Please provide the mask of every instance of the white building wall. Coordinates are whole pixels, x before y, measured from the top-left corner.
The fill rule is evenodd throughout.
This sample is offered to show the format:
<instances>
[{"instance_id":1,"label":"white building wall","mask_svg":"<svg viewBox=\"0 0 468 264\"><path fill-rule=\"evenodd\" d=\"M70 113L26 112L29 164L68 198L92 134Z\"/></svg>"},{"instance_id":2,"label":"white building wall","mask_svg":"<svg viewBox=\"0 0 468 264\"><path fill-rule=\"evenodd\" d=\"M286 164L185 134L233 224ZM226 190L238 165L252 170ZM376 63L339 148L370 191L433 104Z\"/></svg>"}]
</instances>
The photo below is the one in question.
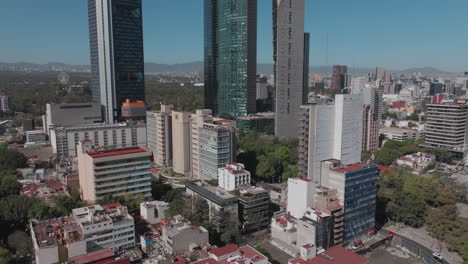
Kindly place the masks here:
<instances>
[{"instance_id":1,"label":"white building wall","mask_svg":"<svg viewBox=\"0 0 468 264\"><path fill-rule=\"evenodd\" d=\"M315 182L311 180L304 179L298 178L290 178L288 181L288 190L287 211L291 213L292 216L298 219L303 217L305 212L307 208L313 206L314 202L315 188Z\"/></svg>"}]
</instances>

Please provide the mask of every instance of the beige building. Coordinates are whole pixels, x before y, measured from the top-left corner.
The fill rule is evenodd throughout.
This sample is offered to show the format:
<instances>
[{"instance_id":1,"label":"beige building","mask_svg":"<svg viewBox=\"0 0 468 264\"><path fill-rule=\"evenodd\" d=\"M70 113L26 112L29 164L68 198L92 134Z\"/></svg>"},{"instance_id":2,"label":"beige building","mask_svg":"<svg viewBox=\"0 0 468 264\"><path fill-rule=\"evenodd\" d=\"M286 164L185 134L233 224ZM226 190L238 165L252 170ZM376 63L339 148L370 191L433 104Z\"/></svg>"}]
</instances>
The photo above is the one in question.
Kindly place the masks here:
<instances>
[{"instance_id":1,"label":"beige building","mask_svg":"<svg viewBox=\"0 0 468 264\"><path fill-rule=\"evenodd\" d=\"M78 156L79 182L80 186L81 198L86 201L93 202L108 195L142 194L146 197L151 196L151 159L152 153L144 147L134 147L111 150L103 150L98 147L94 147L92 140L84 140L79 143L77 148Z\"/></svg>"},{"instance_id":2,"label":"beige building","mask_svg":"<svg viewBox=\"0 0 468 264\"><path fill-rule=\"evenodd\" d=\"M172 115L173 105L169 105L161 104L161 111L150 111L146 112L147 122L147 145L148 149L152 151L154 156L154 162L159 165L165 167L171 167L173 159L172 148Z\"/></svg>"},{"instance_id":3,"label":"beige building","mask_svg":"<svg viewBox=\"0 0 468 264\"><path fill-rule=\"evenodd\" d=\"M191 176L191 116L192 115L190 112L186 112L172 111L172 138L173 142L172 146L173 152L173 170L177 173L183 174L186 176Z\"/></svg>"}]
</instances>

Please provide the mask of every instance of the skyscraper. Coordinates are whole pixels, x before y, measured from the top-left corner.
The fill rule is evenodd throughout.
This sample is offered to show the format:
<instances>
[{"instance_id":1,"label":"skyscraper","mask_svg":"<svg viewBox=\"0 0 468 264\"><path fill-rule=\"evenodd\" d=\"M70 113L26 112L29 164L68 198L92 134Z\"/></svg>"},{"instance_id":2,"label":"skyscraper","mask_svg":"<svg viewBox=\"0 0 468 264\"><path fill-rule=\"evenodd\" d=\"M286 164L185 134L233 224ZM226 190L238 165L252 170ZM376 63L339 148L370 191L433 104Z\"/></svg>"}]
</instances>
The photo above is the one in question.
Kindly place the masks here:
<instances>
[{"instance_id":1,"label":"skyscraper","mask_svg":"<svg viewBox=\"0 0 468 264\"><path fill-rule=\"evenodd\" d=\"M297 132L299 125L298 119L300 106L303 102L304 78L304 73L305 61L309 62L305 57L304 44L306 44L304 32L304 0L273 0L273 16L274 56L275 66L274 75L275 73L276 103L275 134L281 138L290 138L297 137Z\"/></svg>"},{"instance_id":2,"label":"skyscraper","mask_svg":"<svg viewBox=\"0 0 468 264\"><path fill-rule=\"evenodd\" d=\"M383 80L384 74L384 68L382 67L376 67L376 71L375 78L376 82L378 80Z\"/></svg>"},{"instance_id":3,"label":"skyscraper","mask_svg":"<svg viewBox=\"0 0 468 264\"><path fill-rule=\"evenodd\" d=\"M342 92L346 85L347 66L345 65L333 65L333 71L332 76L331 89L340 92Z\"/></svg>"},{"instance_id":4,"label":"skyscraper","mask_svg":"<svg viewBox=\"0 0 468 264\"><path fill-rule=\"evenodd\" d=\"M232 119L241 116L245 116L250 113L254 113L256 106L256 76L257 0L205 0L205 102L206 108L211 109L216 116Z\"/></svg>"},{"instance_id":5,"label":"skyscraper","mask_svg":"<svg viewBox=\"0 0 468 264\"><path fill-rule=\"evenodd\" d=\"M93 101L100 102L103 108L103 116L105 121L109 123L113 123L120 120L120 108L123 102L127 99L144 101L145 97L144 88L144 68L143 45L142 15L141 0L88 0L88 11L92 77L91 82Z\"/></svg>"}]
</instances>

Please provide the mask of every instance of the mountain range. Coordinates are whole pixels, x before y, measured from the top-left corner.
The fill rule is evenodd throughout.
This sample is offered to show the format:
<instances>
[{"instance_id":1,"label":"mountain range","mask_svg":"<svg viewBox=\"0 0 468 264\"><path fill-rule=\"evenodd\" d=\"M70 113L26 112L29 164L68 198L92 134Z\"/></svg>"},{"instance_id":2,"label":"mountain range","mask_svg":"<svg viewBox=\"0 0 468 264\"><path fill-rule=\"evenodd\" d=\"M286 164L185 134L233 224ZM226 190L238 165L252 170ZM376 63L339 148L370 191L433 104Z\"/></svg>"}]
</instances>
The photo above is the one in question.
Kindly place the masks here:
<instances>
[{"instance_id":1,"label":"mountain range","mask_svg":"<svg viewBox=\"0 0 468 264\"><path fill-rule=\"evenodd\" d=\"M27 62L5 63L0 62L0 70L11 70L34 71L62 71L85 72L90 71L90 65L73 65L57 62L50 62L46 64L39 64ZM145 62L145 73L193 73L203 71L203 61L194 61L194 62L171 64L161 64L149 62ZM433 67L421 67L419 68L411 68L403 70L398 70L393 72L406 73L420 72L423 74L447 74L449 73ZM332 74L332 66L310 66L310 73ZM257 72L263 74L271 74L273 71L273 64L261 63L257 65ZM362 68L358 67L356 68L349 68L349 73L362 74L375 71L375 68Z\"/></svg>"}]
</instances>

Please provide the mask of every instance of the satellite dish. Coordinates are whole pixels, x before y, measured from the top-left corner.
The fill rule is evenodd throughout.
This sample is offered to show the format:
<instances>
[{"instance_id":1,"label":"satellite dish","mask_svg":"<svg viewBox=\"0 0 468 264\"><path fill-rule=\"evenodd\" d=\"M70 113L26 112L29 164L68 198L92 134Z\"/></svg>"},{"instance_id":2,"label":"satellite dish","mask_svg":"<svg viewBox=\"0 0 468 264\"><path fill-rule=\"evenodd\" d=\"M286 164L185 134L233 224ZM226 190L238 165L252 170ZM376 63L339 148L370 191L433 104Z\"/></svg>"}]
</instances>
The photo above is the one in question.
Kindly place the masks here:
<instances>
[{"instance_id":1,"label":"satellite dish","mask_svg":"<svg viewBox=\"0 0 468 264\"><path fill-rule=\"evenodd\" d=\"M69 74L65 72L60 72L57 77L59 82L63 85L67 85L69 81Z\"/></svg>"}]
</instances>

